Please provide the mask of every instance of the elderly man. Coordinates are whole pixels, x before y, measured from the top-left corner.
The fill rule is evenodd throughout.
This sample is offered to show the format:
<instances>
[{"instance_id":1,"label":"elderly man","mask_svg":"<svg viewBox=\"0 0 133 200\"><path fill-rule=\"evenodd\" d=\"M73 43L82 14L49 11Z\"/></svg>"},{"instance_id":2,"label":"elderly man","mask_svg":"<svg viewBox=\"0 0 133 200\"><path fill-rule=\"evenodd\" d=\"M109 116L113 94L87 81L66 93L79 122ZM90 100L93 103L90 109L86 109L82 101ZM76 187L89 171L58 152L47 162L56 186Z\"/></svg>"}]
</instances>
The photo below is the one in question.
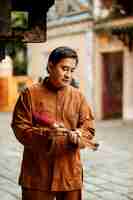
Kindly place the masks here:
<instances>
[{"instance_id":1,"label":"elderly man","mask_svg":"<svg viewBox=\"0 0 133 200\"><path fill-rule=\"evenodd\" d=\"M83 178L82 165L80 159L80 148L90 147L94 148L95 145L91 142L95 131L93 123L94 119L91 109L84 97L81 93L80 90L71 86L73 75L78 63L78 57L76 52L72 49L68 47L58 47L51 52L48 61L47 69L49 76L43 82L34 84L30 87L21 92L15 107L13 114L12 127L16 137L24 147L24 150L22 164L19 182L22 188L22 200L52 200L56 198L56 200L82 200L81 190L82 191Z\"/></svg>"}]
</instances>

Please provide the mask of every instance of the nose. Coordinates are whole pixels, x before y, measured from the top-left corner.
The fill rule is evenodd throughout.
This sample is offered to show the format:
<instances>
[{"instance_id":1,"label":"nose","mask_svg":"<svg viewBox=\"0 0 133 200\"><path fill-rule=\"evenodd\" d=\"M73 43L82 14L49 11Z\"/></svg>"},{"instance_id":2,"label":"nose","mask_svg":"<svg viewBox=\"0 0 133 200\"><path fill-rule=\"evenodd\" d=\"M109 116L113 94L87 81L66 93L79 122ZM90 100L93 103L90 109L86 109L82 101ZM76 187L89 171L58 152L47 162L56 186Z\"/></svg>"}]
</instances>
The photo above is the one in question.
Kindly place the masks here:
<instances>
[{"instance_id":1,"label":"nose","mask_svg":"<svg viewBox=\"0 0 133 200\"><path fill-rule=\"evenodd\" d=\"M64 75L66 79L67 77L67 79L71 78L72 73L70 72L72 71L66 71Z\"/></svg>"}]
</instances>

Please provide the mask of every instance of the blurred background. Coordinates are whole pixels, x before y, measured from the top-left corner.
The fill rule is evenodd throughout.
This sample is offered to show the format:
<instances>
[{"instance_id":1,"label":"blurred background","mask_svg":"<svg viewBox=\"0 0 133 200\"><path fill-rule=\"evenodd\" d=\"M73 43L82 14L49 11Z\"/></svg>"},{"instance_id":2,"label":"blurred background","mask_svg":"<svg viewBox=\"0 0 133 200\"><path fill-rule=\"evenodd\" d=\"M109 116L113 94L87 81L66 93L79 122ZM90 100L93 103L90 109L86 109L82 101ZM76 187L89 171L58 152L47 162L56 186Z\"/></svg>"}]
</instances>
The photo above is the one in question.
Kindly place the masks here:
<instances>
[{"instance_id":1,"label":"blurred background","mask_svg":"<svg viewBox=\"0 0 133 200\"><path fill-rule=\"evenodd\" d=\"M74 77L80 88L93 108L96 121L96 136L99 142L102 140L101 147L98 152L92 152L88 149L81 153L85 168L85 190L84 199L87 200L129 200L133 199L133 192L132 188L133 182L132 168L133 160L133 150L132 146L133 134L133 80L132 76L133 72L133 1L129 0L47 0L43 1L39 0L37 2L22 0L0 0L0 157L0 194L3 200L10 200L21 199L21 195L17 185L22 152L23 148L15 139L10 126L12 112L16 101L20 92L23 88L41 80L47 75L46 70L48 56L53 49L59 46L69 46L73 48L77 51L79 58L79 65Z\"/></svg>"},{"instance_id":2,"label":"blurred background","mask_svg":"<svg viewBox=\"0 0 133 200\"><path fill-rule=\"evenodd\" d=\"M27 3L27 1L7 0L0 3L0 51L0 107L0 112L12 111L15 102L19 92L25 85L29 85L43 77L46 76L46 68L48 55L55 47L64 45L72 47L78 52L79 58L79 66L74 78L80 83L80 87L94 108L95 115L98 120L107 119L112 119L133 120L133 103L132 99L133 85L132 73L133 57L133 9L132 1L118 0L66 0L49 0L44 3L40 2L33 4L32 0Z\"/></svg>"}]
</instances>

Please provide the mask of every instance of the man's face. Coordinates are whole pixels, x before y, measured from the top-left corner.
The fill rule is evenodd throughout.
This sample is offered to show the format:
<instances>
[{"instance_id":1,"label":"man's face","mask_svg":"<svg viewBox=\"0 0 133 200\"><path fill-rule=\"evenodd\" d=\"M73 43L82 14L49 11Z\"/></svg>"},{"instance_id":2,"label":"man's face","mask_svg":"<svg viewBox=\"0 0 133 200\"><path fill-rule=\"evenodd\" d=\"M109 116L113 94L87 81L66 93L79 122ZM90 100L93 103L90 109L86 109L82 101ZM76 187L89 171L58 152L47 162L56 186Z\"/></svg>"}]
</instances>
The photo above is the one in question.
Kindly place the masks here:
<instances>
[{"instance_id":1,"label":"man's face","mask_svg":"<svg viewBox=\"0 0 133 200\"><path fill-rule=\"evenodd\" d=\"M50 62L49 66L49 70L50 80L53 85L57 88L65 87L66 86L70 85L73 75L74 70L75 72L76 64L76 60L72 58L63 58L65 59L61 59L54 67Z\"/></svg>"}]
</instances>

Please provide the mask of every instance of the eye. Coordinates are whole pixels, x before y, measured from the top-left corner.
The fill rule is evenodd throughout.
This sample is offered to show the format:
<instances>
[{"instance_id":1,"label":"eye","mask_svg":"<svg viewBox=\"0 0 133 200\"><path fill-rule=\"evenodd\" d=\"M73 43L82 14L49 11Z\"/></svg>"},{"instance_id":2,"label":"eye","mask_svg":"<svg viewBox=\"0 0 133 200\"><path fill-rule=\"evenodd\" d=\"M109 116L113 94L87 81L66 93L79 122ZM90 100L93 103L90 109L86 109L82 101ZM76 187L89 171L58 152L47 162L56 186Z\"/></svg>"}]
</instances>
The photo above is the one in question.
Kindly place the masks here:
<instances>
[{"instance_id":1,"label":"eye","mask_svg":"<svg viewBox=\"0 0 133 200\"><path fill-rule=\"evenodd\" d=\"M75 70L75 68L72 68L71 70L72 74Z\"/></svg>"},{"instance_id":2,"label":"eye","mask_svg":"<svg viewBox=\"0 0 133 200\"><path fill-rule=\"evenodd\" d=\"M65 66L64 66L61 68L65 71L69 71L69 68Z\"/></svg>"},{"instance_id":3,"label":"eye","mask_svg":"<svg viewBox=\"0 0 133 200\"><path fill-rule=\"evenodd\" d=\"M70 71L72 74L75 70L75 67L72 68L67 66L62 66L63 71L68 72Z\"/></svg>"}]
</instances>

